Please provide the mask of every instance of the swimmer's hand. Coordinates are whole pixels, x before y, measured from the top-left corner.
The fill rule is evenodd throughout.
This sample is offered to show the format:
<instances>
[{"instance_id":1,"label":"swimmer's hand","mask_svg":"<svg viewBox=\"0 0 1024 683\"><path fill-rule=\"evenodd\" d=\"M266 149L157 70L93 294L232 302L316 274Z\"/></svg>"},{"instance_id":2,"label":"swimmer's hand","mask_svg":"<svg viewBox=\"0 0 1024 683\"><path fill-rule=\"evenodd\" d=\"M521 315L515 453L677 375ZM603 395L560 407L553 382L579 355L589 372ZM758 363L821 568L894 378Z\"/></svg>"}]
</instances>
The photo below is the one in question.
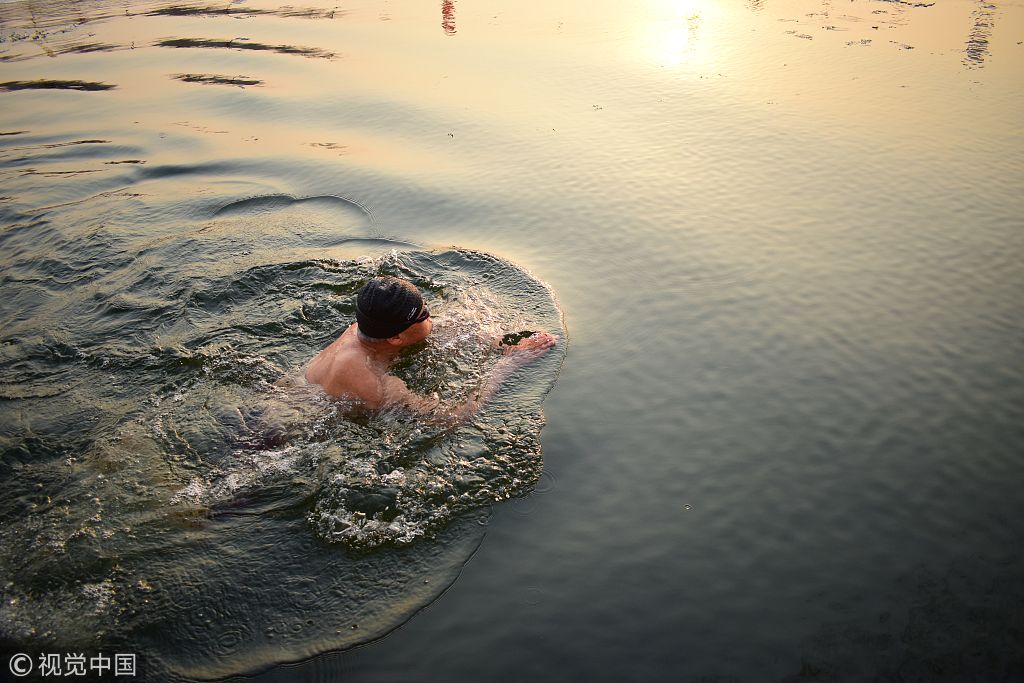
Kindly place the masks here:
<instances>
[{"instance_id":1,"label":"swimmer's hand","mask_svg":"<svg viewBox=\"0 0 1024 683\"><path fill-rule=\"evenodd\" d=\"M526 363L540 357L554 346L558 340L557 336L541 331L519 339L515 344L501 346L504 356L513 358L519 362Z\"/></svg>"}]
</instances>

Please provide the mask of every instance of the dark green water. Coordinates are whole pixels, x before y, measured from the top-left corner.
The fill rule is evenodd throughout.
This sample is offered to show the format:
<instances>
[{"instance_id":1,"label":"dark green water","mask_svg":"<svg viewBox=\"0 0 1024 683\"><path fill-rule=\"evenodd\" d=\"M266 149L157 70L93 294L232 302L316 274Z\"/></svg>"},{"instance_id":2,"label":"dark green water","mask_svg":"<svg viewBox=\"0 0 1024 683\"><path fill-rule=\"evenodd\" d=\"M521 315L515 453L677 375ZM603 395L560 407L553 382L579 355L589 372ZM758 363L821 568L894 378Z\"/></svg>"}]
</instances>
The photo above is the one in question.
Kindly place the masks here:
<instances>
[{"instance_id":1,"label":"dark green water","mask_svg":"<svg viewBox=\"0 0 1024 683\"><path fill-rule=\"evenodd\" d=\"M965 2L590 2L531 6L457 2L326 5L11 2L0 5L0 285L3 481L0 631L6 652L135 651L148 680L198 679L261 671L256 680L436 681L607 680L1018 680L1024 673L1024 497L1024 266L1024 86L1024 6ZM478 335L545 327L565 334L556 354L518 377L475 424L458 433L435 433L393 416L352 423L316 397L272 383L308 359L352 318L351 295L363 277L382 270L415 278L438 313L438 335L401 369L420 390L454 394L472 387L493 360ZM402 501L401 520L372 511L382 500Z\"/></svg>"},{"instance_id":2,"label":"dark green water","mask_svg":"<svg viewBox=\"0 0 1024 683\"><path fill-rule=\"evenodd\" d=\"M23 307L5 329L4 455L6 504L1 559L5 581L4 638L21 649L95 651L113 647L143 655L146 678L207 679L256 670L357 644L394 629L450 584L483 538L491 503L530 493L542 475L540 402L551 386L564 350L547 354L468 425L443 428L401 413L361 415L304 383L301 366L353 322L355 291L378 273L407 277L423 290L437 322L429 343L394 366L414 391L459 400L474 391L500 354L492 346L503 330L531 327L566 335L549 289L509 262L466 250L426 252L370 235L370 216L349 201L327 196L296 200L274 195L224 204L204 220L171 219L180 235L142 236L124 227L147 225L146 213L115 199L105 202L101 222L90 217L95 199L47 211L42 220L10 225L6 234L12 256L4 286ZM90 244L84 264L42 257L37 240L43 229L57 242ZM321 241L360 250L360 258L340 261L318 258ZM306 251L310 259L280 261L279 240ZM55 285L61 294L40 302L39 293ZM260 238L246 244L242 235L256 228ZM311 232L316 225L331 227L329 236Z\"/></svg>"}]
</instances>

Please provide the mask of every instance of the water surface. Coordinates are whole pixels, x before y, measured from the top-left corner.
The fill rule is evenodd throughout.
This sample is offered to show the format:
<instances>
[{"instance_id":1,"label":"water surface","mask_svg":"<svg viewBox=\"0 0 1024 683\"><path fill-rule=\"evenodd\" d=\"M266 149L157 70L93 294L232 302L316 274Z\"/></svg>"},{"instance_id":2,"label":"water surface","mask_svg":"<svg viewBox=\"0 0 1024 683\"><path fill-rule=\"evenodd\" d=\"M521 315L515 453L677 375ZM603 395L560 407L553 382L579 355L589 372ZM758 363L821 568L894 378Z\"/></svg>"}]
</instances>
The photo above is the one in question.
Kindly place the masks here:
<instances>
[{"instance_id":1,"label":"water surface","mask_svg":"<svg viewBox=\"0 0 1024 683\"><path fill-rule=\"evenodd\" d=\"M332 270L389 252L488 253L524 268L556 291L572 341L558 383L544 403L543 465L514 499L496 504L485 529L467 515L430 540L379 552L383 567L412 552L459 581L439 600L381 641L265 672L266 679L449 680L796 679L1009 680L1020 672L1023 425L1022 350L1024 7L1018 2L780 1L502 4L390 2L348 4L5 3L0 11L4 339L4 422L6 480L42 471L59 491L97 437L128 439L138 416L159 414L132 379L140 368L173 385L170 364L195 362L175 347L192 330L168 324L197 281L240 304L238 324L262 341L254 363L235 355L215 381L236 384L298 363L321 339L295 307L260 309L262 288L291 283L287 301L308 301L308 321L344 317L345 276ZM217 618L227 646L197 634L143 650L223 668L267 633L233 632L245 620L229 610ZM323 541L306 516L316 502L302 498L284 512L251 502L254 526L286 518L291 562L269 575L290 575L306 559L351 551ZM120 622L101 586L82 589L44 560L36 579L6 578L56 602L69 590L99 623ZM380 574L353 572L340 585L366 580L365 593L398 623L440 590L394 599ZM82 336L124 346L103 383L76 353ZM255 583L250 597L276 608L315 593ZM240 558L273 561L254 530L233 541ZM33 498L4 508L5 530L33 524ZM314 654L274 644L245 662L288 661ZM170 556L159 560L191 586L203 570ZM318 618L298 630L329 644L338 625ZM17 629L5 588L4 635L21 644L37 637ZM222 559L225 580L246 576L247 561ZM284 279L286 266L311 263L315 279ZM181 609L196 614L218 602L202 592ZM218 491L217 471L201 471L197 491ZM94 514L83 495L66 512L78 521ZM92 577L114 567L99 542ZM267 495L285 501L304 489L288 484ZM199 302L214 320L229 300ZM70 400L87 383L89 402ZM307 200L282 207L273 197ZM306 290L316 280L340 287Z\"/></svg>"}]
</instances>

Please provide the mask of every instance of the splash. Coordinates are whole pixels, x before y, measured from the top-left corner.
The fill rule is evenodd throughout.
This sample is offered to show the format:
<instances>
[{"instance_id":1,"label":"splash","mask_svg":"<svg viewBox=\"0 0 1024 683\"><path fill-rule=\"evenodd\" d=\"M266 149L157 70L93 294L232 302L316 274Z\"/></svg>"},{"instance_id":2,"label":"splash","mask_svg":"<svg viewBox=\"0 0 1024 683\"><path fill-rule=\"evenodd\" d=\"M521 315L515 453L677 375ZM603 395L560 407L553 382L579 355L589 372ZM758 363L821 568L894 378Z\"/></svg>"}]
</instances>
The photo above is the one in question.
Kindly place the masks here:
<instances>
[{"instance_id":1,"label":"splash","mask_svg":"<svg viewBox=\"0 0 1024 683\"><path fill-rule=\"evenodd\" d=\"M455 427L434 426L395 411L367 415L303 382L302 365L354 320L354 293L368 278L381 273L409 278L423 291L437 324L424 347L400 359L393 370L415 391L456 400L476 390L500 355L494 344L507 332L545 328L565 337L557 305L548 287L521 269L492 255L466 250L428 251L356 232L372 217L342 199L301 200L276 195L217 206L192 230L157 238L116 231L116 211L86 239L75 238L90 222L70 219L116 202L133 207L132 196L103 196L55 209L46 223L33 224L36 241L66 246L62 261L34 258L29 242L12 263L12 297L25 301L43 272L65 289L61 300L40 300L31 317L4 329L3 420L4 524L0 530L0 569L7 578L0 615L0 638L38 649L121 647L147 653L147 675L155 680L228 676L365 642L399 625L449 585L483 537L490 504L530 492L542 473L540 404L556 376L565 344L516 377L471 422ZM318 252L318 239L364 254L350 259L279 258L278 247L306 240ZM352 227L353 235L320 234L321 213ZM145 252L146 263L117 255Z\"/></svg>"}]
</instances>

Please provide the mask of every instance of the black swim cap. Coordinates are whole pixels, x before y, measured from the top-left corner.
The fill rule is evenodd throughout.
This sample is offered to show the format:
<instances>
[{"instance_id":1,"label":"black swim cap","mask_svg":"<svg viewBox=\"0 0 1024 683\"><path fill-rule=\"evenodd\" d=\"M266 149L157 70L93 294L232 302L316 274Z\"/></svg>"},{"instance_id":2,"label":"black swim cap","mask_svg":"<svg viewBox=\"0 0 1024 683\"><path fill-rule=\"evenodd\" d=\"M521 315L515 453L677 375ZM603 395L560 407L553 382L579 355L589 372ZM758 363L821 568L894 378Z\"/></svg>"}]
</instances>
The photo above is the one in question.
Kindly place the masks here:
<instances>
[{"instance_id":1,"label":"black swim cap","mask_svg":"<svg viewBox=\"0 0 1024 683\"><path fill-rule=\"evenodd\" d=\"M382 276L370 280L358 291L356 303L356 317L360 332L369 337L379 339L387 339L400 333L416 322L424 308L422 296L416 286L405 280L390 276Z\"/></svg>"}]
</instances>

